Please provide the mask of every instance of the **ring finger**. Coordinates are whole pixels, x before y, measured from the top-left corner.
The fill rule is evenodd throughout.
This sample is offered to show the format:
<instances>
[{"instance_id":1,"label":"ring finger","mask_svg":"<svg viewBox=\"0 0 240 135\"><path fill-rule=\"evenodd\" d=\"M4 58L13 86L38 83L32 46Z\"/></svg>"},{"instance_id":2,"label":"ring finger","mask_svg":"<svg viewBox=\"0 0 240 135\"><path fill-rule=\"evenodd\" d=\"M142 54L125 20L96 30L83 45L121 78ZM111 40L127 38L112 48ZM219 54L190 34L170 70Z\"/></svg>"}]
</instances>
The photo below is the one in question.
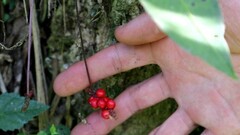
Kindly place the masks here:
<instances>
[{"instance_id":1,"label":"ring finger","mask_svg":"<svg viewBox=\"0 0 240 135\"><path fill-rule=\"evenodd\" d=\"M87 120L89 124L80 124L75 127L72 131L72 135L76 135L85 133L89 135L90 134L94 133L94 132L98 134L106 134L115 127L127 119L132 115L138 111L153 105L171 96L169 92L168 87L161 73L147 80L129 88L126 90L115 99L117 107L116 105L115 111L117 116L117 120L105 120L96 112L88 116ZM89 130L89 125L91 125L92 129L93 130Z\"/></svg>"}]
</instances>

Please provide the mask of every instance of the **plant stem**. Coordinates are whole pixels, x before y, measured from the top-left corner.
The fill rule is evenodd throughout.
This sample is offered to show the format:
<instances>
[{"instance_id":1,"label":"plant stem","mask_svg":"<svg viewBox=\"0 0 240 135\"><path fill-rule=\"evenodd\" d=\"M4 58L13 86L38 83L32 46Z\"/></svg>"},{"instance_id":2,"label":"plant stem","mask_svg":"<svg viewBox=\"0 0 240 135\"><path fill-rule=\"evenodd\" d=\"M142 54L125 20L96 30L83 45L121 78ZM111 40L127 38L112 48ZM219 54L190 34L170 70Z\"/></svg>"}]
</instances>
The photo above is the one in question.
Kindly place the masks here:
<instances>
[{"instance_id":1,"label":"plant stem","mask_svg":"<svg viewBox=\"0 0 240 135\"><path fill-rule=\"evenodd\" d=\"M29 23L28 34L28 52L27 67L27 95L28 95L30 90L29 89L29 88L30 83L29 85L30 80L29 82L30 74L30 60L31 56L29 55L31 55L31 51L32 37L32 19L33 5L33 0L31 0L29 1L30 9Z\"/></svg>"},{"instance_id":2,"label":"plant stem","mask_svg":"<svg viewBox=\"0 0 240 135\"><path fill-rule=\"evenodd\" d=\"M92 84L92 81L91 80L89 71L86 59L86 56L83 43L82 32L81 28L80 23L79 13L78 4L77 0L74 1L77 3L75 3L77 15L77 22L79 30L79 36L81 43L81 47L83 55L84 62L86 70L89 83L89 88Z\"/></svg>"},{"instance_id":3,"label":"plant stem","mask_svg":"<svg viewBox=\"0 0 240 135\"><path fill-rule=\"evenodd\" d=\"M48 99L47 88L45 76L44 72L42 56L41 49L40 36L39 27L37 19L36 8L34 2L33 5L33 18L32 23L33 23L32 27L33 35L33 40L35 59L35 65L36 75L37 93L37 98L38 102L45 103L43 104L48 104ZM39 130L41 130L47 127L49 123L48 114L48 112L44 112L38 116L38 124Z\"/></svg>"},{"instance_id":4,"label":"plant stem","mask_svg":"<svg viewBox=\"0 0 240 135\"><path fill-rule=\"evenodd\" d=\"M25 17L26 19L26 23L28 23L28 17L26 4L26 0L23 0L24 6ZM30 2L30 1L29 0L29 2Z\"/></svg>"}]
</instances>

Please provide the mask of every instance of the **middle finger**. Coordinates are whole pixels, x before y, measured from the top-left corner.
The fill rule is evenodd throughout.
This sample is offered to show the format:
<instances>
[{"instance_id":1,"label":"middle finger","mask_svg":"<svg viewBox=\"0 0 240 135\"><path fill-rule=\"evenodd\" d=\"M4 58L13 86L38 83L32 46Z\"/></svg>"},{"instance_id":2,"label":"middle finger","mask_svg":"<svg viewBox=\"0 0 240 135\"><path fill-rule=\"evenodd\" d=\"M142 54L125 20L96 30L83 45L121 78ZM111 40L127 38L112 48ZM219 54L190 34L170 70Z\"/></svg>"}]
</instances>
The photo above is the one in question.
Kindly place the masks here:
<instances>
[{"instance_id":1,"label":"middle finger","mask_svg":"<svg viewBox=\"0 0 240 135\"><path fill-rule=\"evenodd\" d=\"M138 67L145 65L154 63L154 58L153 60L151 46L149 45L133 46L129 46L122 44L116 44L118 45L113 45L99 52L91 57L87 59L88 67L90 73L91 81L94 82L112 75L125 71ZM55 80L54 85L54 89L57 94L61 96L67 96L77 92L78 91L88 86L89 85L87 73L85 69L85 65L83 61L82 61L73 65L68 69L59 75Z\"/></svg>"}]
</instances>

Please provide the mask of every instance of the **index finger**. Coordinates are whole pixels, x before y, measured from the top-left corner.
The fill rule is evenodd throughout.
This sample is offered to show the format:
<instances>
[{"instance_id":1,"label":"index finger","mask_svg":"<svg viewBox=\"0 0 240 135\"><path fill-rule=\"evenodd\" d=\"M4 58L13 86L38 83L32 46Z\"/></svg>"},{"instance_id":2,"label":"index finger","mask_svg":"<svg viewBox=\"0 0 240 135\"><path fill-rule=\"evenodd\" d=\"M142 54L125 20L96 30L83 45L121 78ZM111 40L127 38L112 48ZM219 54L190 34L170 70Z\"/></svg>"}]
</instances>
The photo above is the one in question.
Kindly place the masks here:
<instances>
[{"instance_id":1,"label":"index finger","mask_svg":"<svg viewBox=\"0 0 240 135\"><path fill-rule=\"evenodd\" d=\"M120 72L125 71L141 66L148 64L154 63L151 51L151 49L150 45L136 46L129 46L122 44L116 44L118 45L113 45L99 52L91 57L87 59L88 67L90 73L90 77L92 82L95 82L99 80L115 74ZM54 89L56 93L60 96L67 96L77 92L82 89L88 86L89 84L87 75L84 62L82 61L73 65L68 69L59 75L57 77L54 82Z\"/></svg>"},{"instance_id":2,"label":"index finger","mask_svg":"<svg viewBox=\"0 0 240 135\"><path fill-rule=\"evenodd\" d=\"M143 13L131 21L124 25L117 28L115 32L115 37L116 35L117 40L123 43L130 45L140 45L156 41L166 37L166 36L157 26L150 17L150 16L145 13Z\"/></svg>"}]
</instances>

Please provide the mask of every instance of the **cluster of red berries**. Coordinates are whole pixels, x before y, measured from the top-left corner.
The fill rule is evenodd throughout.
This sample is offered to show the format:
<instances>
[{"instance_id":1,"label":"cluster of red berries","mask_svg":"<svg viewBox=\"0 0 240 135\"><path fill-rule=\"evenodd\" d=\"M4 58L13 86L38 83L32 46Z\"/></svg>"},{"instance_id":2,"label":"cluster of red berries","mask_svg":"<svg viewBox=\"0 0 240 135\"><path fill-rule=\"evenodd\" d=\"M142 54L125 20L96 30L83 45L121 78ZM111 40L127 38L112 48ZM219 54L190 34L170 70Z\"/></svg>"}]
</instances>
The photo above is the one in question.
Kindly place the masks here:
<instances>
[{"instance_id":1,"label":"cluster of red berries","mask_svg":"<svg viewBox=\"0 0 240 135\"><path fill-rule=\"evenodd\" d=\"M95 93L90 97L89 96L88 102L91 106L92 108L96 109L100 108L101 110L101 115L104 119L108 119L112 117L114 117L114 113L113 109L114 109L116 105L114 100L106 96L106 91L103 89L97 89Z\"/></svg>"}]
</instances>

